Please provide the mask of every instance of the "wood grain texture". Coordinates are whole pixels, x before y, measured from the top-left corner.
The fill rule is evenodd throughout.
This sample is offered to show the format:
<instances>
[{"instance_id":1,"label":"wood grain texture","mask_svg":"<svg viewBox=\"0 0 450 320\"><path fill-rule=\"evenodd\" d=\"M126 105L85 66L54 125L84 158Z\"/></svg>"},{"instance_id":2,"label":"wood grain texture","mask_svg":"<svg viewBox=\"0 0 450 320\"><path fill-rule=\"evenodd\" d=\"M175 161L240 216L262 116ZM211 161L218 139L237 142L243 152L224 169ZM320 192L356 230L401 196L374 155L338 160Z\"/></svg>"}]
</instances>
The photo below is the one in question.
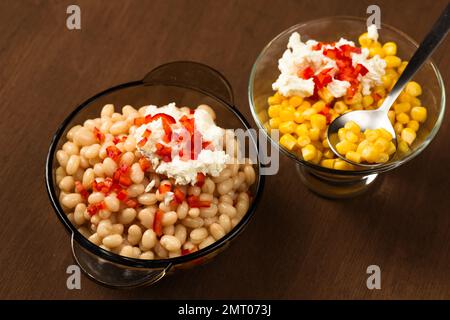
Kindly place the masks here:
<instances>
[{"instance_id":1,"label":"wood grain texture","mask_svg":"<svg viewBox=\"0 0 450 320\"><path fill-rule=\"evenodd\" d=\"M251 120L247 99L247 86L250 69L261 48L279 32L296 23L325 16L342 15L364 16L367 6L374 1L287 1L181 1L134 1L78 0L74 1L2 0L0 4L0 149L3 162L0 168L1 184L0 201L2 205L0 231L0 299L36 299L221 298L357 299L424 298L450 298L450 164L448 111L440 132L428 149L413 161L387 174L371 192L354 199L342 201L325 200L309 192L292 173L295 168L291 161L282 156L280 174L268 178L263 199L255 216L246 230L231 247L207 265L168 277L153 287L127 291L118 291L102 287L82 277L82 290L66 290L66 268L72 261L68 237L51 208L44 186L44 163L52 134L67 114L78 104L99 91L117 84L141 78L147 71L162 63L180 59L201 61L225 73L233 86L238 107ZM376 1L382 8L382 21L405 31L418 41L422 38L447 1ZM66 7L74 2L82 8L82 31L70 31L65 28ZM382 268L382 290L371 291L366 288L366 267L373 263ZM446 81L450 74L448 58L449 43L448 39L433 57Z\"/></svg>"}]
</instances>

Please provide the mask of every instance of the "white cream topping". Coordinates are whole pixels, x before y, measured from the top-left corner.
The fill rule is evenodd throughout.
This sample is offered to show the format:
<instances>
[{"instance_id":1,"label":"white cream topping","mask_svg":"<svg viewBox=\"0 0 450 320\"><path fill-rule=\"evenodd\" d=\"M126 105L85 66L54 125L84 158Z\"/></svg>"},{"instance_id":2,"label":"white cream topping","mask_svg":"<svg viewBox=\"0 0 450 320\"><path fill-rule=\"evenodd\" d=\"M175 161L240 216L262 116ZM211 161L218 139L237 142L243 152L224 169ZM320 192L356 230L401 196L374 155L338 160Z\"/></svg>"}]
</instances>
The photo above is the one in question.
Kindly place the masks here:
<instances>
[{"instance_id":1,"label":"white cream topping","mask_svg":"<svg viewBox=\"0 0 450 320\"><path fill-rule=\"evenodd\" d=\"M305 43L301 41L300 35L296 32L291 34L288 43L287 48L278 62L278 66L280 73L278 78L272 85L273 90L278 91L285 96L290 96L297 95L303 97L308 97L314 95L314 81L312 78L308 79L303 79L298 76L298 72L308 67L312 68L316 75L325 69L332 68L329 74L333 76L332 82L327 85L329 92L336 98L344 96L350 86L349 81L341 81L334 78L337 68L336 62L323 54L323 49L329 49L335 47L340 47L344 45L355 46L354 42L341 38L333 46L328 44L324 45L322 49L318 50L312 49L318 42L314 40L309 40ZM353 53L351 55L353 67L361 63L368 71L365 75L358 78L361 82L363 92L364 96L370 94L370 90L373 86L381 84L381 76L384 75L386 64L384 60L377 56L369 59L369 51L363 47L361 54ZM373 25L368 28L368 33L375 38L378 38L377 27Z\"/></svg>"},{"instance_id":2,"label":"white cream topping","mask_svg":"<svg viewBox=\"0 0 450 320\"><path fill-rule=\"evenodd\" d=\"M218 176L225 166L229 159L229 155L224 152L222 142L224 133L224 129L216 126L209 113L200 109L194 111L195 126L196 130L202 135L202 142L206 141L211 142L207 149L202 149L199 153L196 159L181 159L178 152L183 149L184 144L173 140L169 143L162 142L165 135L161 119L156 120L140 126L135 130L134 135L138 143L141 140L144 133L148 128L151 132L144 146L137 148L141 153L150 160L157 173L162 174L175 179L175 183L183 185L196 183L197 175L200 172L206 175ZM192 116L187 113L183 113L173 102L167 105L159 108L153 105L148 106L145 114L153 116L158 113L164 113L173 117L177 122L171 125L173 135L184 133L185 137L187 133L182 125L178 121L183 115ZM172 161L168 162L161 161L156 153L157 149L156 144L158 143L172 148ZM151 181L147 187L152 189L154 185L150 187Z\"/></svg>"}]
</instances>

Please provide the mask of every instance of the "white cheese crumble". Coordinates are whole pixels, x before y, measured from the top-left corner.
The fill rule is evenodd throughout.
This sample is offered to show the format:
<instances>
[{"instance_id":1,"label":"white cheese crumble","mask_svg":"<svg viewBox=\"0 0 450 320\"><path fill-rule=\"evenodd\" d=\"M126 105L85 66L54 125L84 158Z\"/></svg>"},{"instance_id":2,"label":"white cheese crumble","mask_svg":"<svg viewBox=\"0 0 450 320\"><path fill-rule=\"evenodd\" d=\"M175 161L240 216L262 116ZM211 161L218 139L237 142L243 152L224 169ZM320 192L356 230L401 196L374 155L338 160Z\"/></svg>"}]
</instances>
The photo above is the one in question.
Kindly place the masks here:
<instances>
[{"instance_id":1,"label":"white cheese crumble","mask_svg":"<svg viewBox=\"0 0 450 320\"><path fill-rule=\"evenodd\" d=\"M230 158L223 150L223 141L224 130L216 125L209 113L201 109L196 109L193 115L195 122L195 128L202 136L204 141L211 142L207 149L202 149L198 154L197 159L181 159L178 152L184 148L183 142L172 141L168 143L162 142L165 135L161 119L156 120L142 125L136 129L134 135L137 142L141 140L142 136L146 129L150 129L151 133L144 146L137 148L141 153L150 160L156 173L162 174L175 179L175 183L180 185L195 184L197 179L197 173L201 172L206 175L218 176L225 167ZM167 105L159 108L153 105L147 106L145 114L153 116L158 113L164 113L174 118L176 123L171 125L173 134L187 133L178 121L184 115L190 116L188 113L183 113L173 102ZM157 149L156 144L158 143L172 148L172 161L168 162L161 161L156 153Z\"/></svg>"},{"instance_id":2,"label":"white cheese crumble","mask_svg":"<svg viewBox=\"0 0 450 320\"><path fill-rule=\"evenodd\" d=\"M338 69L335 61L323 54L323 49L328 49L345 45L355 46L354 42L341 38L333 45L326 44L319 50L312 49L318 42L314 40L308 40L306 43L302 42L300 35L296 32L291 34L288 43L287 48L278 62L278 66L280 73L278 78L272 85L273 90L278 91L284 96L291 96L296 95L302 97L308 97L313 95L315 86L313 78L303 79L298 76L298 72L308 67L312 68L316 75L325 69L331 68L330 75L334 75ZM351 53L353 67L360 63L369 71L363 76L360 75L358 79L362 85L363 94L366 95L370 94L370 90L373 86L382 84L381 77L385 72L386 65L385 61L378 56L369 59L369 49L363 48L361 54ZM344 96L350 86L349 81L342 81L333 78L332 82L327 85L328 91L336 98ZM368 29L369 37L373 37L373 39L378 39L378 33L375 25L371 25Z\"/></svg>"}]
</instances>

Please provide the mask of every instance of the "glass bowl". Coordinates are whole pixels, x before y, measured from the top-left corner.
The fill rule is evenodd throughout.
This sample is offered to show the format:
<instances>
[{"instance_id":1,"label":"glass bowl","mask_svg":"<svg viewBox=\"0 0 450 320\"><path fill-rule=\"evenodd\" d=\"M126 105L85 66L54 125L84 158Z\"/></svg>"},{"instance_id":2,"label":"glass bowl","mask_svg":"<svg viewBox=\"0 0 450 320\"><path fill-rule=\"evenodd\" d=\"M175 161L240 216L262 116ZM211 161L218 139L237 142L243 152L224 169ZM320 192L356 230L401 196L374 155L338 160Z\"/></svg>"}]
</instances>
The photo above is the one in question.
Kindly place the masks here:
<instances>
[{"instance_id":1,"label":"glass bowl","mask_svg":"<svg viewBox=\"0 0 450 320\"><path fill-rule=\"evenodd\" d=\"M376 168L366 169L358 166L355 171L344 171L326 168L307 162L293 154L279 144L277 139L268 132L265 125L269 118L267 111L268 107L267 98L273 94L272 85L279 75L278 61L287 47L289 36L294 32L298 32L301 36L303 42L311 39L328 42L337 41L341 36L358 44L358 36L367 30L365 19L343 16L325 18L298 24L282 32L267 44L259 55L254 64L251 72L248 89L249 102L252 114L259 128L265 132L271 141L286 155L296 162L300 180L311 190L323 196L331 198L342 198L354 196L366 191L375 180L378 174L391 170L414 158L429 145L438 131L442 121L445 109L445 91L443 81L438 70L432 61L428 60L414 78L418 82L422 84L423 92L420 98L423 105L427 107L428 117L419 130L415 141L411 147L411 151L402 155L397 154L389 162ZM381 42L392 41L397 42L398 50L398 57L408 61L418 46L414 40L404 33L391 26L382 24L379 32Z\"/></svg>"},{"instance_id":2,"label":"glass bowl","mask_svg":"<svg viewBox=\"0 0 450 320\"><path fill-rule=\"evenodd\" d=\"M193 253L175 258L155 260L145 260L128 258L103 249L91 242L81 234L73 224L69 221L58 200L59 189L56 184L55 177L55 171L58 166L55 155L65 141L66 132L73 126L81 123L90 118L96 118L105 104L111 103L117 106L123 106L128 104L139 107L147 104L164 105L171 102L175 102L179 105L198 105L202 103L210 105L216 113L218 125L224 128L241 129L246 130L250 128L249 124L234 106L232 90L227 80L217 71L207 66L198 63L181 61L169 63L156 68L146 75L143 80L122 84L104 91L88 99L74 110L62 123L53 137L48 153L46 165L46 186L49 197L56 214L71 236L72 252L75 260L85 273L92 279L104 285L117 288L128 288L152 284L174 270L194 266L205 262L227 247L232 240L243 231L256 209L264 184L264 178L260 173L260 166L259 157L255 167L257 181L253 185L251 191L254 197L246 215L242 219L233 229L222 238L211 245ZM256 142L251 136L249 142L256 149Z\"/></svg>"}]
</instances>

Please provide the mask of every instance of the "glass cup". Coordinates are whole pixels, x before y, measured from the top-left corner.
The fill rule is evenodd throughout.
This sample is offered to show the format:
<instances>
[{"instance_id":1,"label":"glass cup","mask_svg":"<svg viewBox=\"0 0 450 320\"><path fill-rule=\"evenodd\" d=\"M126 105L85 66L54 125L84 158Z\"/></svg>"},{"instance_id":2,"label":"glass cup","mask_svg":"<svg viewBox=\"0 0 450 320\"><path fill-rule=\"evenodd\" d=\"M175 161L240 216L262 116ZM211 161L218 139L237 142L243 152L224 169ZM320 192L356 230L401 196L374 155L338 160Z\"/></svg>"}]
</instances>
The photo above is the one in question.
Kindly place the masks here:
<instances>
[{"instance_id":1,"label":"glass cup","mask_svg":"<svg viewBox=\"0 0 450 320\"><path fill-rule=\"evenodd\" d=\"M193 62L181 61L161 65L150 72L141 80L118 85L95 95L87 100L75 109L62 123L53 137L48 153L46 167L46 185L48 194L53 207L59 219L70 234L72 251L75 260L84 272L92 279L100 284L116 288L129 288L153 284L174 270L186 268L204 263L226 248L235 237L242 232L252 217L260 198L264 183L264 178L260 173L260 160L255 165L257 180L252 186L251 191L254 196L247 213L237 225L222 238L211 245L188 255L167 259L147 260L128 258L103 249L91 242L81 234L69 220L58 201L59 190L55 181L55 171L58 166L55 155L65 141L66 132L73 126L82 123L88 119L98 117L102 108L106 104L111 103L117 106L131 105L140 106L151 104L162 105L173 102L183 106L195 106L202 103L207 104L213 108L217 116L216 122L218 126L225 128L246 130L250 128L249 124L234 106L231 86L225 78L217 71L205 65ZM251 136L249 141L256 149L256 140Z\"/></svg>"},{"instance_id":2,"label":"glass cup","mask_svg":"<svg viewBox=\"0 0 450 320\"><path fill-rule=\"evenodd\" d=\"M373 184L379 174L393 169L414 158L429 145L439 130L445 112L445 91L442 78L437 68L431 60L427 61L413 79L422 84L423 92L420 98L423 105L427 107L428 115L426 122L422 124L417 134L417 138L411 147L411 151L405 154L397 153L390 161L378 167L370 169L358 167L353 171L347 171L325 168L303 160L287 150L271 137L266 125L269 118L267 111L268 107L267 98L274 94L272 84L279 76L278 61L286 49L290 35L294 32L298 32L301 36L302 42L311 39L327 42L336 41L342 37L357 43L359 35L367 30L366 19L342 16L325 18L298 24L284 31L278 35L266 45L254 63L251 73L248 90L249 101L252 114L259 128L265 131L271 141L286 155L295 161L300 179L309 189L322 196L332 198L343 198L355 196L367 190L369 186ZM380 31L380 41L394 41L398 47L398 56L407 61L419 46L409 36L391 26L382 24Z\"/></svg>"}]
</instances>

